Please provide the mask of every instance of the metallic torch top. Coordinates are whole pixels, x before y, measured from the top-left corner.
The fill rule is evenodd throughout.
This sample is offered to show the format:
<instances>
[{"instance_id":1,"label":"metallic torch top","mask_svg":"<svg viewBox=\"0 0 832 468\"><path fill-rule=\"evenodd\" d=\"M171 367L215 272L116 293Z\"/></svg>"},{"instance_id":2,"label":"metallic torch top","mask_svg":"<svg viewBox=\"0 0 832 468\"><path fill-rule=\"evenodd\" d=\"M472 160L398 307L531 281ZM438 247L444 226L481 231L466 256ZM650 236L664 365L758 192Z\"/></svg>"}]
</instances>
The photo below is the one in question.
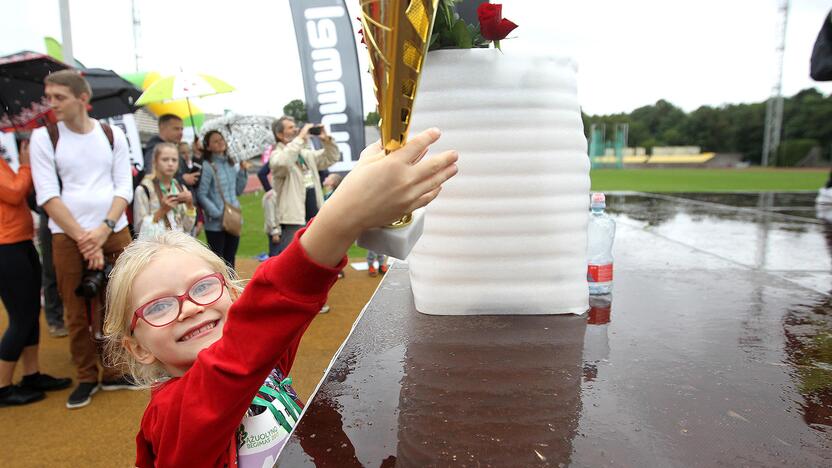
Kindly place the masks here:
<instances>
[{"instance_id":1,"label":"metallic torch top","mask_svg":"<svg viewBox=\"0 0 832 468\"><path fill-rule=\"evenodd\" d=\"M370 57L371 72L379 108L382 145L387 153L394 151L405 144L422 66L429 46L438 0L361 0L363 30Z\"/></svg>"}]
</instances>

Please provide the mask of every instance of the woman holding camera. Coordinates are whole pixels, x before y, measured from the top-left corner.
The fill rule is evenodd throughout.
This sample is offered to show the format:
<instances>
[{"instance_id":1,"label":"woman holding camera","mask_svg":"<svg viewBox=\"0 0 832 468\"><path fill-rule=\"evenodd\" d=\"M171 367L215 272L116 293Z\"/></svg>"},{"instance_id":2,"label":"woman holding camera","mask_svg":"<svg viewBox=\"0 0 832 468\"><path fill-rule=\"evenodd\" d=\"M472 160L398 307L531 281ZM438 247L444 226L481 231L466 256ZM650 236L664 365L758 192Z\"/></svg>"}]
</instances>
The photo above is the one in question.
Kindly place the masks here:
<instances>
[{"instance_id":1,"label":"woman holding camera","mask_svg":"<svg viewBox=\"0 0 832 468\"><path fill-rule=\"evenodd\" d=\"M136 187L133 200L134 220L134 227L140 238L151 236L159 232L167 230L175 230L190 233L195 223L196 213L193 203L192 193L175 179L179 165L179 156L177 147L171 143L160 143L155 146L152 159L153 165L152 174L144 179L140 185Z\"/></svg>"},{"instance_id":2,"label":"woman holding camera","mask_svg":"<svg viewBox=\"0 0 832 468\"><path fill-rule=\"evenodd\" d=\"M323 203L323 192L318 171L328 168L340 159L340 151L323 126L308 124L299 129L293 118L284 115L274 123L272 129L277 142L271 153L269 164L272 172L278 207L276 221L280 226L279 242L277 250L279 255L292 241L296 232L315 216ZM319 135L323 148L318 150L310 149L308 139L311 134Z\"/></svg>"},{"instance_id":3,"label":"woman holding camera","mask_svg":"<svg viewBox=\"0 0 832 468\"><path fill-rule=\"evenodd\" d=\"M27 197L33 190L29 157L28 142L22 142L20 150L20 169L16 175L4 158L0 158L0 260L0 296L9 318L9 324L0 341L0 407L30 403L43 399L46 391L68 388L72 379L54 377L39 373L38 355L41 271L38 254L32 241L34 233L32 216L27 203ZM18 384L12 385L14 369L19 360L23 367L23 380Z\"/></svg>"},{"instance_id":4,"label":"woman holding camera","mask_svg":"<svg viewBox=\"0 0 832 468\"><path fill-rule=\"evenodd\" d=\"M204 226L207 241L211 250L221 257L233 268L235 264L235 258L239 243L242 220L238 196L242 194L247 182L247 170L250 164L246 161L240 162L239 169L227 154L227 145L220 131L211 130L203 138L204 149L202 175L197 192L198 201L205 215Z\"/></svg>"}]
</instances>

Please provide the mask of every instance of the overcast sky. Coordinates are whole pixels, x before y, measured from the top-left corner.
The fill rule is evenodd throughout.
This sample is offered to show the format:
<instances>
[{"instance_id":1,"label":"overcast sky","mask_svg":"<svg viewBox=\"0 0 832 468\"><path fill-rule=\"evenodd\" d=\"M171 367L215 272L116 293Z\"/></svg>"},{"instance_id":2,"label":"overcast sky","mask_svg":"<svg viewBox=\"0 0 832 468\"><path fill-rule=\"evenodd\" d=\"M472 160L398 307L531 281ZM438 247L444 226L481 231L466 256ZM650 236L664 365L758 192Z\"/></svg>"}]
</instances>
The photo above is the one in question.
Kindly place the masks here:
<instances>
[{"instance_id":1,"label":"overcast sky","mask_svg":"<svg viewBox=\"0 0 832 468\"><path fill-rule=\"evenodd\" d=\"M762 101L769 95L776 78L777 0L504 0L503 15L519 24L512 40L503 42L505 52L527 48L572 55L578 60L580 101L589 114L626 112L664 98L690 112L702 105ZM304 96L288 0L137 0L141 23L140 70L167 73L180 69L213 74L236 86L238 92L201 99L202 110L279 115L286 101ZM122 73L135 72L131 0L70 0L74 55L88 66L106 68ZM0 0L0 56L24 49L44 51L43 36L61 37L58 0ZM788 25L783 83L786 96L813 85L826 94L832 92L832 85L814 83L808 76L809 59L814 41L832 0L792 0ZM374 108L370 77L364 74L365 110ZM353 17L358 15L358 0L346 1ZM362 48L359 57L366 70L366 54Z\"/></svg>"}]
</instances>

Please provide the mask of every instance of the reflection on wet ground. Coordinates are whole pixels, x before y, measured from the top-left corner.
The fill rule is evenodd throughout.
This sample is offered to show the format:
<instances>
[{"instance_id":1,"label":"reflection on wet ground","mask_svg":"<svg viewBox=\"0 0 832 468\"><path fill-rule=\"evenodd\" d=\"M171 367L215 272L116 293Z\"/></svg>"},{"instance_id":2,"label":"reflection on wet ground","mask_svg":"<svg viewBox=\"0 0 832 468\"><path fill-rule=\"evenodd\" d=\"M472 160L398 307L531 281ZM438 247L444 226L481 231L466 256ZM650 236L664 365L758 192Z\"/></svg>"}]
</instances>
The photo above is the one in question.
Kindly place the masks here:
<instances>
[{"instance_id":1,"label":"reflection on wet ground","mask_svg":"<svg viewBox=\"0 0 832 468\"><path fill-rule=\"evenodd\" d=\"M831 466L832 457L832 227L814 207L814 194L690 194L671 196L629 193L608 195L608 206L618 222L614 295L591 299L589 313L581 317L435 317L415 313L405 265L393 268L357 323L280 458L277 466L717 466Z\"/></svg>"}]
</instances>

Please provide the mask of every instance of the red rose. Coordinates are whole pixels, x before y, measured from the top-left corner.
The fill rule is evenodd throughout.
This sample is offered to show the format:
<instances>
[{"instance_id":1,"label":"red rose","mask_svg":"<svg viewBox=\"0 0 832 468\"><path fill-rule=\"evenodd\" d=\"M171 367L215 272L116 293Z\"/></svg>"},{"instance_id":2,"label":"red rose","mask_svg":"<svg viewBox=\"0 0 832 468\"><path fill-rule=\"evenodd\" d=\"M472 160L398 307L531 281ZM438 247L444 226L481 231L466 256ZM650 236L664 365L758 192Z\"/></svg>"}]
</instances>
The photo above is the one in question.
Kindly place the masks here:
<instances>
[{"instance_id":1,"label":"red rose","mask_svg":"<svg viewBox=\"0 0 832 468\"><path fill-rule=\"evenodd\" d=\"M358 33L361 37L361 43L366 45L363 29L364 28L359 28ZM361 22L361 17L356 17L360 24Z\"/></svg>"},{"instance_id":2,"label":"red rose","mask_svg":"<svg viewBox=\"0 0 832 468\"><path fill-rule=\"evenodd\" d=\"M496 4L484 3L479 5L477 12L482 36L487 40L496 41L506 38L509 33L519 26L508 19L502 19L502 4Z\"/></svg>"}]
</instances>

